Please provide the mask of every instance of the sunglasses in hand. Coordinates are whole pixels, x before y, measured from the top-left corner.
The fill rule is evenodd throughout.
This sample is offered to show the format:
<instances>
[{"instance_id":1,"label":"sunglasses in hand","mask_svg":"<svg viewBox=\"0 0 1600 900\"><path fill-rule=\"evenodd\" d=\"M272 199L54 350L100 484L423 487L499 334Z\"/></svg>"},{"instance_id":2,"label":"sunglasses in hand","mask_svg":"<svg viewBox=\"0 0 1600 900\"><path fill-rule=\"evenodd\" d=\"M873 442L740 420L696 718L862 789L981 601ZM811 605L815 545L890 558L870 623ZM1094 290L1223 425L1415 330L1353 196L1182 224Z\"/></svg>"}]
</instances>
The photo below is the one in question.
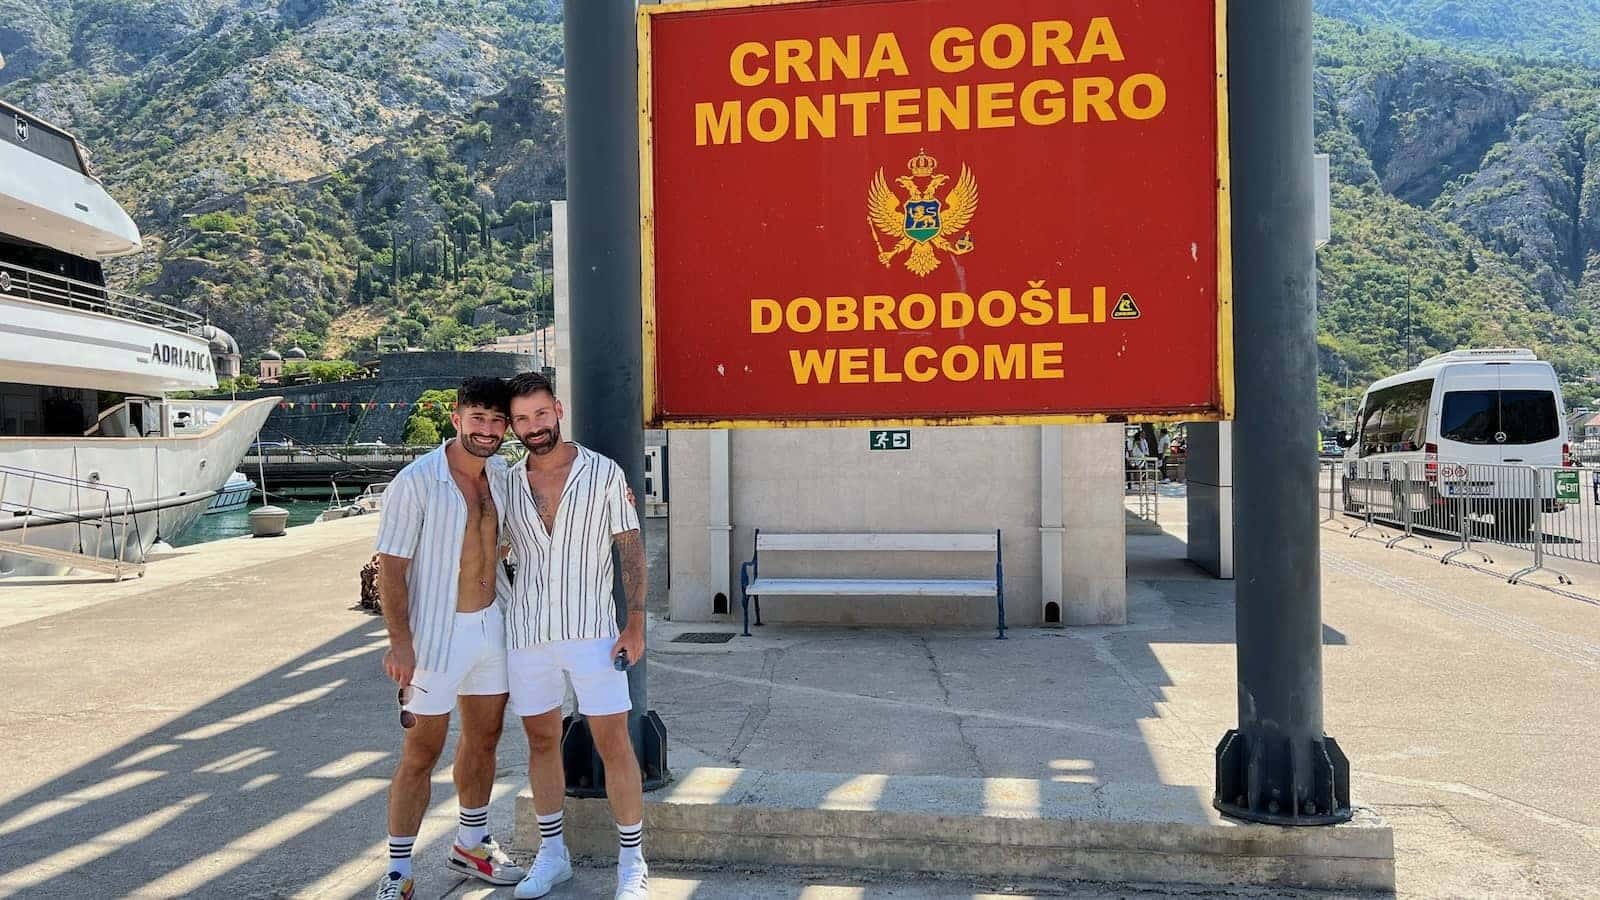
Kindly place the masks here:
<instances>
[{"instance_id":1,"label":"sunglasses in hand","mask_svg":"<svg viewBox=\"0 0 1600 900\"><path fill-rule=\"evenodd\" d=\"M425 689L413 684L410 684L400 688L398 692L398 702L401 708L399 718L402 729L411 729L416 723L416 716L410 711L405 708L411 699L413 690L427 693Z\"/></svg>"}]
</instances>

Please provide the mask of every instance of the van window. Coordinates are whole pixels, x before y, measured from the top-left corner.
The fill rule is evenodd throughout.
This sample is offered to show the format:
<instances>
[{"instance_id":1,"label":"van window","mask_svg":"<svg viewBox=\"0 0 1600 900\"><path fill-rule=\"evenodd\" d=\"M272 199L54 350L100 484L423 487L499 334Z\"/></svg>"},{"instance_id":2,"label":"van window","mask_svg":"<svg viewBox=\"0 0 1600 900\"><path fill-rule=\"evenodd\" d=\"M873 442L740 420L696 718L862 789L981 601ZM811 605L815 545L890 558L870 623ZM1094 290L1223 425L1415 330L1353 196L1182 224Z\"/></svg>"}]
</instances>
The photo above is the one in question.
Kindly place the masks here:
<instances>
[{"instance_id":1,"label":"van window","mask_svg":"<svg viewBox=\"0 0 1600 900\"><path fill-rule=\"evenodd\" d=\"M1491 444L1499 424L1499 391L1491 390L1445 392L1442 403L1440 435L1443 439L1470 444Z\"/></svg>"},{"instance_id":2,"label":"van window","mask_svg":"<svg viewBox=\"0 0 1600 900\"><path fill-rule=\"evenodd\" d=\"M1560 436L1559 418L1553 392L1534 390L1475 390L1446 392L1443 399L1440 434L1443 439L1470 444L1495 444L1497 433L1504 432L1506 445L1525 445L1554 440Z\"/></svg>"},{"instance_id":3,"label":"van window","mask_svg":"<svg viewBox=\"0 0 1600 900\"><path fill-rule=\"evenodd\" d=\"M1359 439L1361 456L1384 453L1420 450L1425 442L1430 400L1434 382L1430 379L1398 385L1374 392L1368 396Z\"/></svg>"}]
</instances>

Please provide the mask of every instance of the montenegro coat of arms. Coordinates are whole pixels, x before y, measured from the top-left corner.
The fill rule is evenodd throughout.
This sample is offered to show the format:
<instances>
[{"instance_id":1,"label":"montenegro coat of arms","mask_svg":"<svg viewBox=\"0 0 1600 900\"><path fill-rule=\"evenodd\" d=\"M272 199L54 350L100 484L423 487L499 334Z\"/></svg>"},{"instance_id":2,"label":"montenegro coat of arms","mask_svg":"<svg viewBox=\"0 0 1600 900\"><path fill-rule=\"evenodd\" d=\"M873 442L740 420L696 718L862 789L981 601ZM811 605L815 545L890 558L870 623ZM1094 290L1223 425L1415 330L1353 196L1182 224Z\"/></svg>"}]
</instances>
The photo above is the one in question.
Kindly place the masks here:
<instances>
[{"instance_id":1,"label":"montenegro coat of arms","mask_svg":"<svg viewBox=\"0 0 1600 900\"><path fill-rule=\"evenodd\" d=\"M881 262L886 268L899 253L909 247L911 251L906 260L906 267L919 276L925 276L941 265L935 248L956 257L971 252L974 245L967 227L977 209L978 195L976 180L964 164L955 184L941 199L935 193L949 181L950 176L937 173L938 161L923 151L907 162L909 175L896 177L896 183L908 193L904 202L887 184L881 167L876 174L868 191L868 221ZM879 232L897 242L886 252L878 239Z\"/></svg>"}]
</instances>

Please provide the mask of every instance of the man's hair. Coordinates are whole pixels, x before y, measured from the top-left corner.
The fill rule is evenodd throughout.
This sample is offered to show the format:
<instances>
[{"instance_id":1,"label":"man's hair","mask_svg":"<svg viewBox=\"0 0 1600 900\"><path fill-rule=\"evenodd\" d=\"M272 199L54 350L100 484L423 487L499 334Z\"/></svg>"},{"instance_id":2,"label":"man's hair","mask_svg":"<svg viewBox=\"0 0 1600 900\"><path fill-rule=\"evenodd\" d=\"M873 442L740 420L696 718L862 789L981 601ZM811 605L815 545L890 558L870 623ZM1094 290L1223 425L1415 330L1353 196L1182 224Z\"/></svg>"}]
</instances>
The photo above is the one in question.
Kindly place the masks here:
<instances>
[{"instance_id":1,"label":"man's hair","mask_svg":"<svg viewBox=\"0 0 1600 900\"><path fill-rule=\"evenodd\" d=\"M502 378L474 376L466 378L457 390L456 405L457 410L467 407L479 407L499 412L509 418L510 394L506 383Z\"/></svg>"},{"instance_id":2,"label":"man's hair","mask_svg":"<svg viewBox=\"0 0 1600 900\"><path fill-rule=\"evenodd\" d=\"M550 381L543 373L535 371L529 371L517 375L510 379L508 386L509 397L514 399L542 392L548 393L554 400L556 396L553 386Z\"/></svg>"}]
</instances>

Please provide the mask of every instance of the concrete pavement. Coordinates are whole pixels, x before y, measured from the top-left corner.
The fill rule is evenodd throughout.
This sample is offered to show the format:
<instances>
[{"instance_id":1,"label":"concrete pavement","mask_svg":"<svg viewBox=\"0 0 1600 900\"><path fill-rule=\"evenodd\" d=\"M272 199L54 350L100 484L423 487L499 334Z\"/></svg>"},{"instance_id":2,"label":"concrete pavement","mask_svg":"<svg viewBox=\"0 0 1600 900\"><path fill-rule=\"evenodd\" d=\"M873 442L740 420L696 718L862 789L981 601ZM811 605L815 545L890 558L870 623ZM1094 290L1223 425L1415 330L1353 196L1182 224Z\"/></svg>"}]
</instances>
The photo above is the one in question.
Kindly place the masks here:
<instances>
[{"instance_id":1,"label":"concrete pavement","mask_svg":"<svg viewBox=\"0 0 1600 900\"><path fill-rule=\"evenodd\" d=\"M0 680L10 695L0 715L0 897L366 897L380 869L384 794L398 744L392 689L381 675L382 623L350 609L376 521L363 518L291 530L287 538L209 544L153 565L145 579L121 584L5 584L0 593ZM677 632L733 629L731 625L652 624L651 703L666 719L675 772L706 764L792 772L1022 778L1065 784L1186 786L1197 810L1209 799L1213 745L1234 718L1231 584L1210 581L1175 559L1181 543L1169 533L1130 538L1130 625L1113 628L1017 631L1004 643L983 632L774 627L724 645L671 643ZM1421 897L1600 897L1600 762L1585 749L1600 744L1600 606L1435 561L1324 526L1326 725L1351 757L1356 802L1375 805L1394 826L1400 895ZM741 867L680 871L656 867L655 892L666 897L824 897L1127 896L1145 887L843 877L835 873ZM425 896L510 896L465 886L438 865L456 815L446 754L418 852ZM490 822L504 836L526 771L525 744L509 721ZM554 896L609 896L610 873L600 865ZM1215 889L1192 896L1252 894Z\"/></svg>"}]
</instances>

